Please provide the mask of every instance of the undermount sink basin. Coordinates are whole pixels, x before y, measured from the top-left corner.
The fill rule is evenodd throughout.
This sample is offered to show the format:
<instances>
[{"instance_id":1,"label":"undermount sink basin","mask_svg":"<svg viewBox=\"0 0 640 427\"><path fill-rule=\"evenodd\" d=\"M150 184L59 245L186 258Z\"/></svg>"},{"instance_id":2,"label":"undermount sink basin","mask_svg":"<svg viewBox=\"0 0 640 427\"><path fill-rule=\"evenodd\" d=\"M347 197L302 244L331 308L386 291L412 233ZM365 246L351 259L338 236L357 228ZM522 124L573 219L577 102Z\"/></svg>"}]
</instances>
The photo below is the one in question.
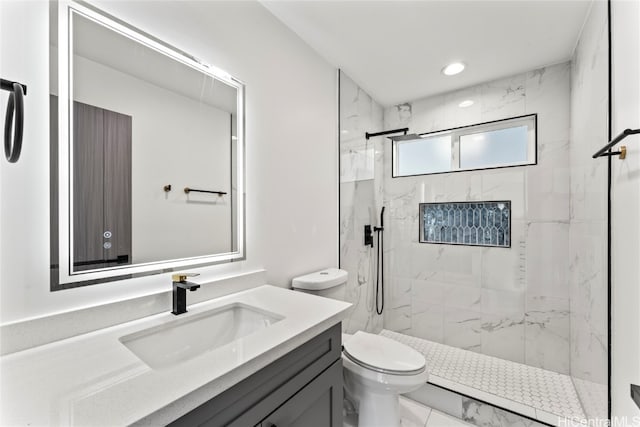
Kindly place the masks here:
<instances>
[{"instance_id":1,"label":"undermount sink basin","mask_svg":"<svg viewBox=\"0 0 640 427\"><path fill-rule=\"evenodd\" d=\"M118 340L150 367L154 369L159 369L175 365L221 347L257 331L268 327L284 318L278 315L240 303L228 305L167 323L121 337Z\"/></svg>"}]
</instances>

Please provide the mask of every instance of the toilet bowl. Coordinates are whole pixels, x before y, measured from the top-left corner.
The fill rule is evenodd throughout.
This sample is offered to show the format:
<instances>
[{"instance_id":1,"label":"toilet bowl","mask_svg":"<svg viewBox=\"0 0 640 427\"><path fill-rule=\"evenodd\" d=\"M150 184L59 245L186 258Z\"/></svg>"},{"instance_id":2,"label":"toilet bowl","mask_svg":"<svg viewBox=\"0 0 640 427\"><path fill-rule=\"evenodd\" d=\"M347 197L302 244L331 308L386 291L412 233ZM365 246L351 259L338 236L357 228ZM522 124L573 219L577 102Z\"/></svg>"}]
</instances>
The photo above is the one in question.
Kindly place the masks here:
<instances>
[{"instance_id":1,"label":"toilet bowl","mask_svg":"<svg viewBox=\"0 0 640 427\"><path fill-rule=\"evenodd\" d=\"M399 405L399 394L406 393L416 390L425 384L428 379L428 373L424 356L410 347L388 338L360 331L344 341L342 357L345 393L346 397L355 404L358 414L358 427L400 426Z\"/></svg>"},{"instance_id":2,"label":"toilet bowl","mask_svg":"<svg viewBox=\"0 0 640 427\"><path fill-rule=\"evenodd\" d=\"M428 373L424 356L412 348L391 339L374 334L359 331L352 335L343 334L343 350L342 355L345 398L354 404L358 414L358 427L400 427L399 404L399 394L416 390L427 382ZM295 290L338 299L342 299L348 275L346 271L332 268L293 279L292 286Z\"/></svg>"}]
</instances>

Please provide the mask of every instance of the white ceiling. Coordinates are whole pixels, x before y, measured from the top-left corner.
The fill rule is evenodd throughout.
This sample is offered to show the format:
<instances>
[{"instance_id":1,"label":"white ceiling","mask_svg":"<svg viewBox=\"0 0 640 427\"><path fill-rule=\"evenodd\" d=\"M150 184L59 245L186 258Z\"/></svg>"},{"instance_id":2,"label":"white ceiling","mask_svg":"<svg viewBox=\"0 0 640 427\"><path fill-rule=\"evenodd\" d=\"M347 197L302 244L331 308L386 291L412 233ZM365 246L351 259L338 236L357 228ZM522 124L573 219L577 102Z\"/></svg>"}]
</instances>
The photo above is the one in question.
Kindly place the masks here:
<instances>
[{"instance_id":1,"label":"white ceiling","mask_svg":"<svg viewBox=\"0 0 640 427\"><path fill-rule=\"evenodd\" d=\"M342 70L379 102L387 106L457 89L568 60L572 55L592 0L544 0L460 1L456 0L388 1L319 1L311 0L283 1L263 0L262 4L281 21L295 32L329 62ZM453 61L463 61L468 68L458 76L448 77L441 74L441 68Z\"/></svg>"},{"instance_id":2,"label":"white ceiling","mask_svg":"<svg viewBox=\"0 0 640 427\"><path fill-rule=\"evenodd\" d=\"M231 113L237 113L237 92L235 88L196 69L175 60L111 29L79 15L74 15L73 27L74 31L73 49L76 54L159 87L192 99L197 102L201 102L218 109Z\"/></svg>"}]
</instances>

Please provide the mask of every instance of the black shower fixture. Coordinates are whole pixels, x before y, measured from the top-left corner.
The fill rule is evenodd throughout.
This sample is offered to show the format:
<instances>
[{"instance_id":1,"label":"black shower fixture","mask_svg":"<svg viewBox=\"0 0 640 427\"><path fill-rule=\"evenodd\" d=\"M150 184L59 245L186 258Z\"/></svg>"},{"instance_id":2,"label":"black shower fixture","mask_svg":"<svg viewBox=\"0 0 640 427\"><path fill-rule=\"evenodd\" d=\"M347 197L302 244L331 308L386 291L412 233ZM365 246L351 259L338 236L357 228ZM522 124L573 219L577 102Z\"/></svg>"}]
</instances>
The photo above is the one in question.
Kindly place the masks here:
<instances>
[{"instance_id":1,"label":"black shower fixture","mask_svg":"<svg viewBox=\"0 0 640 427\"><path fill-rule=\"evenodd\" d=\"M364 225L364 245L367 246L373 247L374 246L373 239L373 231L371 225Z\"/></svg>"},{"instance_id":2,"label":"black shower fixture","mask_svg":"<svg viewBox=\"0 0 640 427\"><path fill-rule=\"evenodd\" d=\"M384 242L383 238L384 226L384 215L385 207L383 206L380 213L380 222L378 227L374 227L374 230L377 234L377 249L376 256L377 254L376 273L376 289L375 298L376 312L379 316L383 313L384 307Z\"/></svg>"},{"instance_id":3,"label":"black shower fixture","mask_svg":"<svg viewBox=\"0 0 640 427\"><path fill-rule=\"evenodd\" d=\"M410 134L408 134L392 136L391 136L387 138L395 142L399 141L403 141L419 139L421 138L420 136L414 133Z\"/></svg>"},{"instance_id":4,"label":"black shower fixture","mask_svg":"<svg viewBox=\"0 0 640 427\"><path fill-rule=\"evenodd\" d=\"M384 131L373 133L366 132L365 134L366 140L368 140L373 137L388 135L395 133L400 133L400 132L404 133L405 136L410 128L398 128L400 129L396 129Z\"/></svg>"},{"instance_id":5,"label":"black shower fixture","mask_svg":"<svg viewBox=\"0 0 640 427\"><path fill-rule=\"evenodd\" d=\"M396 133L402 133L402 135L389 136L388 138L395 142L396 141L401 141L418 139L421 137L414 133L408 135L409 128L398 128L400 129L395 129L373 133L366 132L365 135L366 141L373 137L389 135Z\"/></svg>"}]
</instances>

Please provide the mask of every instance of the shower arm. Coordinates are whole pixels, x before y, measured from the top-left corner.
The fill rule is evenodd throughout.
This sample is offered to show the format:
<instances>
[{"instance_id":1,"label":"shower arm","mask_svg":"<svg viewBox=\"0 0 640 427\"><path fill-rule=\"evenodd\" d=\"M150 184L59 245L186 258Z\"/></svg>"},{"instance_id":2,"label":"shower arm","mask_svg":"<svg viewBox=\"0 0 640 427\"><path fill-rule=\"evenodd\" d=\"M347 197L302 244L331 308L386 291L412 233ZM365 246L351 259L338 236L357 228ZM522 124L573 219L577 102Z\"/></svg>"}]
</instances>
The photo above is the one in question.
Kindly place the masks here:
<instances>
[{"instance_id":1,"label":"shower arm","mask_svg":"<svg viewBox=\"0 0 640 427\"><path fill-rule=\"evenodd\" d=\"M366 140L368 140L373 137L388 135L390 134L402 132L406 135L409 129L410 128L398 128L400 129L396 129L378 132L372 133L366 132L365 135Z\"/></svg>"}]
</instances>

